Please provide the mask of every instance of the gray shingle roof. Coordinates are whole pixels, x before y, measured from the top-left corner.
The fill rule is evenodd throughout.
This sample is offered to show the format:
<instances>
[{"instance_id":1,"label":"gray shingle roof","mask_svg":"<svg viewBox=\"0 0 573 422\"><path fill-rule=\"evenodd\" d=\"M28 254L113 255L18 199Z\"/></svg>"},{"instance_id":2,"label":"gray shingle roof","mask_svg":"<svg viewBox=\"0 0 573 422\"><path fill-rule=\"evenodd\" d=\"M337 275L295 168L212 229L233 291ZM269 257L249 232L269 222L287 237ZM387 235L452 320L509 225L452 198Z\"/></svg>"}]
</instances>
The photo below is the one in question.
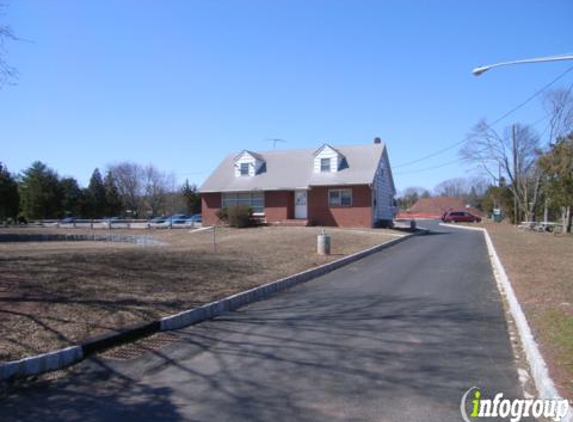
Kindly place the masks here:
<instances>
[{"instance_id":1,"label":"gray shingle roof","mask_svg":"<svg viewBox=\"0 0 573 422\"><path fill-rule=\"evenodd\" d=\"M379 162L385 149L385 144L369 144L367 145L360 145L336 147L337 151L345 157L347 163L340 171L331 173L313 173L314 154L317 149L281 150L266 151L257 153L265 162L265 167L259 174L249 177L235 177L234 164L237 153L229 154L201 186L200 191L205 192L245 191L258 190L282 190L303 189L312 186L365 184L372 183Z\"/></svg>"}]
</instances>

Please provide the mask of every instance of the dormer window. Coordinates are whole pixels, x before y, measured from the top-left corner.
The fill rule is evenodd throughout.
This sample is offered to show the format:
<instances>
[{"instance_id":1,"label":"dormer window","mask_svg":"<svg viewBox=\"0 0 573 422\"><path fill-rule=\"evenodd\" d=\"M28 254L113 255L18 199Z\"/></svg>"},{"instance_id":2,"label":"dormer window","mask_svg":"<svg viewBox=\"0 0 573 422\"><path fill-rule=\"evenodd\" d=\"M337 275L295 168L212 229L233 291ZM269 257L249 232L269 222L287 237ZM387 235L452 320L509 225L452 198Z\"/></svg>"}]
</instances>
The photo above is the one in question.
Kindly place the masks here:
<instances>
[{"instance_id":1,"label":"dormer window","mask_svg":"<svg viewBox=\"0 0 573 422\"><path fill-rule=\"evenodd\" d=\"M337 172L345 168L345 158L340 152L325 143L322 147L315 151L314 156L314 165L313 165L315 173L324 173Z\"/></svg>"},{"instance_id":2,"label":"dormer window","mask_svg":"<svg viewBox=\"0 0 573 422\"><path fill-rule=\"evenodd\" d=\"M250 177L255 176L260 173L265 171L265 162L263 158L260 154L251 151L243 150L239 155L235 157L234 162L234 172L236 177Z\"/></svg>"}]
</instances>

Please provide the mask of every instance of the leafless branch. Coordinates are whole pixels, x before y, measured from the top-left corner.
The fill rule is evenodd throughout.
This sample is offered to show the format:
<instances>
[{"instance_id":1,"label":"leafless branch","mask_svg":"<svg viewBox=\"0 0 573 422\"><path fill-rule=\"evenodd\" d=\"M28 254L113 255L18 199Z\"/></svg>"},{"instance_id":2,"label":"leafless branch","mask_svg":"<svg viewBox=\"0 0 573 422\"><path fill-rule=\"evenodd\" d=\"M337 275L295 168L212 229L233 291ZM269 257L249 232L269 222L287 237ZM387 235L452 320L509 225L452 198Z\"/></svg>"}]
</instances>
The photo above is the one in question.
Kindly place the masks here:
<instances>
[{"instance_id":1,"label":"leafless branch","mask_svg":"<svg viewBox=\"0 0 573 422\"><path fill-rule=\"evenodd\" d=\"M9 41L14 41L18 39L14 34L13 30L9 26L5 25L0 25L0 88L7 83L13 80L17 77L17 71L14 67L10 66L6 60L5 61L6 46ZM0 3L0 16L3 15L2 9L6 6Z\"/></svg>"}]
</instances>

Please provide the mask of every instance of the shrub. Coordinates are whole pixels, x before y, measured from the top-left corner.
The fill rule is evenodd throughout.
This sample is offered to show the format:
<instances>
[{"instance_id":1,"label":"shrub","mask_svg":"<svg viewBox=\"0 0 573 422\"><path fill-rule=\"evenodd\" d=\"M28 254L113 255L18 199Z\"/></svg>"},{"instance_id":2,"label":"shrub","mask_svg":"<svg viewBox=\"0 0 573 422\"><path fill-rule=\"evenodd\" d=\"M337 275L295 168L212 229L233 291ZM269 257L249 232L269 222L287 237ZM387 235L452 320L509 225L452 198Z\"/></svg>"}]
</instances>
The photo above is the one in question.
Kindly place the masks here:
<instances>
[{"instance_id":1,"label":"shrub","mask_svg":"<svg viewBox=\"0 0 573 422\"><path fill-rule=\"evenodd\" d=\"M231 227L242 228L250 226L251 224L252 212L253 214L252 208L245 206L232 206L227 209L228 222Z\"/></svg>"},{"instance_id":2,"label":"shrub","mask_svg":"<svg viewBox=\"0 0 573 422\"><path fill-rule=\"evenodd\" d=\"M216 216L220 219L218 220L225 221L225 223L228 219L228 209L227 207L223 207L216 211Z\"/></svg>"}]
</instances>

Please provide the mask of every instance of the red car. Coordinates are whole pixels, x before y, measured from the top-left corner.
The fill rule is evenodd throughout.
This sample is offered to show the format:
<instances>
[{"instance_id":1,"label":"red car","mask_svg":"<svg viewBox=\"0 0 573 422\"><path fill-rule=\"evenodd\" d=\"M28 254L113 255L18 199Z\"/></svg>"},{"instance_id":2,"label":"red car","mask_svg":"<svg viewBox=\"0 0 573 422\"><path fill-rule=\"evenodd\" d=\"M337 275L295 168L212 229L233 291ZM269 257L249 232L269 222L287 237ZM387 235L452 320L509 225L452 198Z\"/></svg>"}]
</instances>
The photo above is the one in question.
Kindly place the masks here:
<instances>
[{"instance_id":1,"label":"red car","mask_svg":"<svg viewBox=\"0 0 573 422\"><path fill-rule=\"evenodd\" d=\"M481 222L481 217L473 215L469 212L465 211L449 211L444 213L442 217L442 221L447 223L452 222L456 223L459 222Z\"/></svg>"}]
</instances>

